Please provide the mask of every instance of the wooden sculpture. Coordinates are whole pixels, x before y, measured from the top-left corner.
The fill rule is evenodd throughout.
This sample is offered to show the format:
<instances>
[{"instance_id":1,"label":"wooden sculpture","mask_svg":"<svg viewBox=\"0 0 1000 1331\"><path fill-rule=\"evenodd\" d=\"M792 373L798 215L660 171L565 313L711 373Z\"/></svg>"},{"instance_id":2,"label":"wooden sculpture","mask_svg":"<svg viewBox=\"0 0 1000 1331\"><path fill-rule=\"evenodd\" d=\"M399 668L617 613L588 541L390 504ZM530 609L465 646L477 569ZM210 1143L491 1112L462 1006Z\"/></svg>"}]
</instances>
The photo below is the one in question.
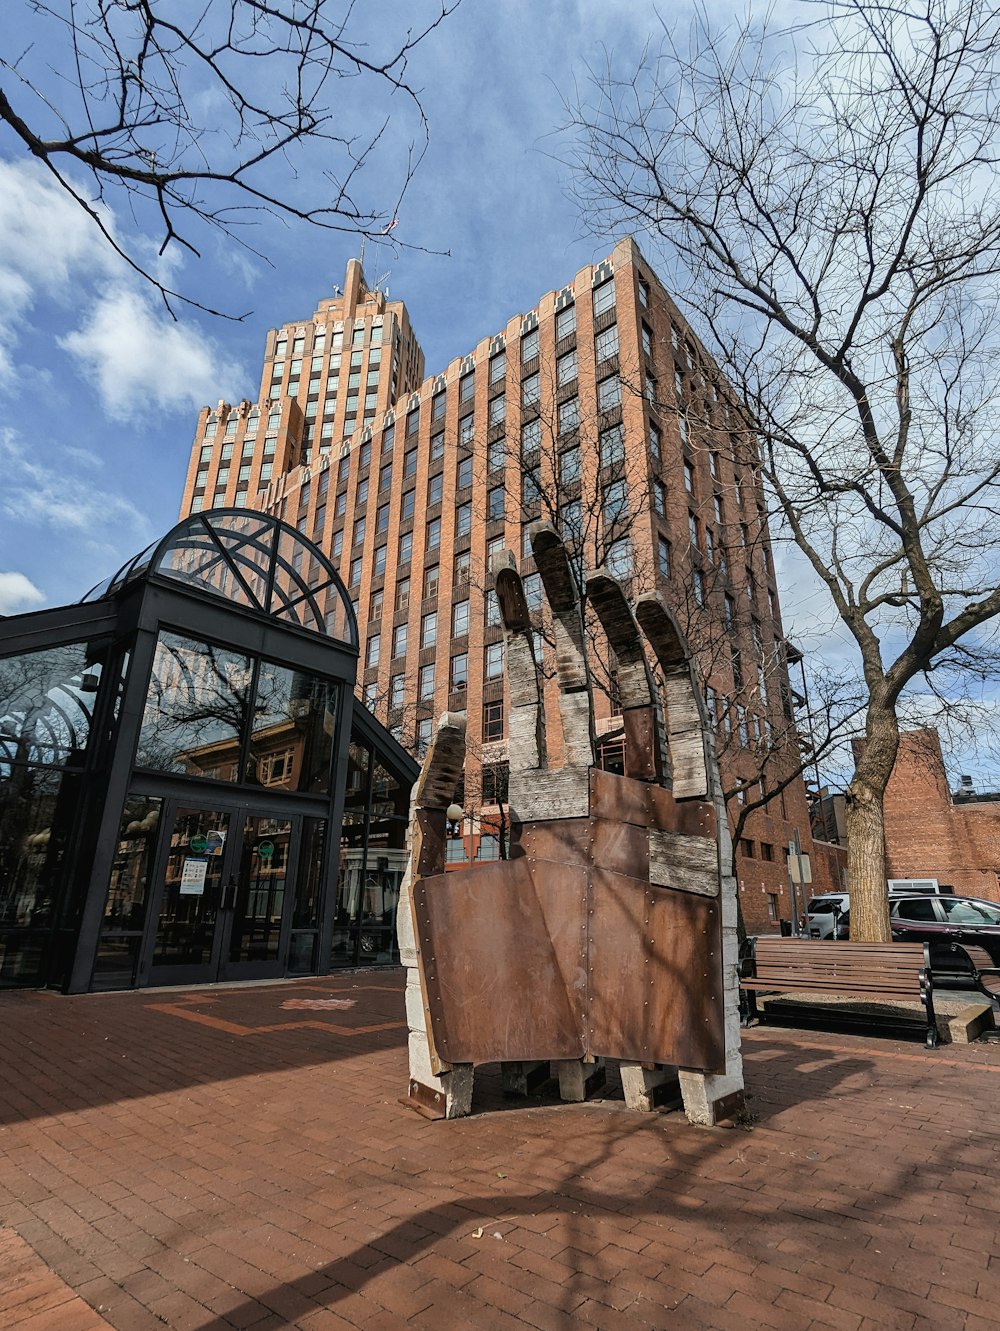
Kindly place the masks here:
<instances>
[{"instance_id":1,"label":"wooden sculpture","mask_svg":"<svg viewBox=\"0 0 1000 1331\"><path fill-rule=\"evenodd\" d=\"M509 1088L527 1085L533 1069L556 1064L563 1099L582 1099L589 1074L606 1058L619 1060L627 1105L651 1109L658 1086L678 1080L688 1118L704 1125L732 1117L742 1107L743 1085L739 1037L735 883L729 872L730 844L711 731L691 663L673 616L654 592L640 596L634 615L618 582L601 570L587 580L587 595L616 659L626 744L626 775L607 774L595 765L591 697L580 603L566 550L552 526L540 523L532 532L533 555L552 614L558 674L563 763L549 768L544 716L523 585L508 552L493 567L505 632L510 701L509 737L511 844L509 860L445 872L446 810L454 801L465 758L465 714L445 714L438 726L414 792L410 826L410 860L399 903L398 927L403 964L408 968L409 1103L432 1117L453 1117L471 1112L474 1065L500 1062ZM665 717L647 664L643 634L662 673Z\"/></svg>"}]
</instances>

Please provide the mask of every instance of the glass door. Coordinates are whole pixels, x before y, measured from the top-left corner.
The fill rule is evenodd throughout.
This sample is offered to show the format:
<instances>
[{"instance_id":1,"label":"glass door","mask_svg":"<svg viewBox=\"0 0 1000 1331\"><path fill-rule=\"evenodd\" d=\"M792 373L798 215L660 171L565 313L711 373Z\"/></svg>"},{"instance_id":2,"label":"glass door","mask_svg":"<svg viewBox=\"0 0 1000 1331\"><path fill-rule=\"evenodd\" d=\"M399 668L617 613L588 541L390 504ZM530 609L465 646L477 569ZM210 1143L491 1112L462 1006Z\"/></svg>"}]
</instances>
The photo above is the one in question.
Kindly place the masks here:
<instances>
[{"instance_id":1,"label":"glass door","mask_svg":"<svg viewBox=\"0 0 1000 1331\"><path fill-rule=\"evenodd\" d=\"M141 984L208 983L227 980L281 977L287 970L292 894L288 889L297 866L300 818L176 802L167 809L157 873L159 886L155 933L149 944Z\"/></svg>"},{"instance_id":2,"label":"glass door","mask_svg":"<svg viewBox=\"0 0 1000 1331\"><path fill-rule=\"evenodd\" d=\"M159 877L159 903L151 952L142 982L149 984L198 983L215 981L219 975L226 916L230 912L233 846L229 831L238 821L231 812L216 808L176 803L168 808L165 823L165 846L161 846Z\"/></svg>"}]
</instances>

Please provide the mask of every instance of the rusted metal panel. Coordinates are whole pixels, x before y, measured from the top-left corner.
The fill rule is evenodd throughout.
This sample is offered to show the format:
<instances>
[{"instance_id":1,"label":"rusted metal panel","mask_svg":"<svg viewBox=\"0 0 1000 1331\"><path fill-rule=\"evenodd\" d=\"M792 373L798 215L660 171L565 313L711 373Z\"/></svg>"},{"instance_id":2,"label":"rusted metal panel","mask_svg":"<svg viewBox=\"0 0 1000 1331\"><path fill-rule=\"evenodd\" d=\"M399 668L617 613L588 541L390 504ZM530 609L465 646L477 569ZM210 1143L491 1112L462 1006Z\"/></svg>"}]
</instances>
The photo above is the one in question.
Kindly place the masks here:
<instances>
[{"instance_id":1,"label":"rusted metal panel","mask_svg":"<svg viewBox=\"0 0 1000 1331\"><path fill-rule=\"evenodd\" d=\"M649 827L669 832L686 835L716 838L718 830L716 810L711 802L699 800L678 800L670 791L657 786L650 785L645 788Z\"/></svg>"},{"instance_id":2,"label":"rusted metal panel","mask_svg":"<svg viewBox=\"0 0 1000 1331\"><path fill-rule=\"evenodd\" d=\"M660 766L658 751L659 745L655 713L651 705L628 707L622 714L625 741L626 771L628 777L647 781L659 778Z\"/></svg>"},{"instance_id":3,"label":"rusted metal panel","mask_svg":"<svg viewBox=\"0 0 1000 1331\"><path fill-rule=\"evenodd\" d=\"M667 1063L690 1069L711 1070L725 1063L720 912L717 901L654 887L597 869L593 870L588 961L588 1048L591 1053L640 1062Z\"/></svg>"},{"instance_id":4,"label":"rusted metal panel","mask_svg":"<svg viewBox=\"0 0 1000 1331\"><path fill-rule=\"evenodd\" d=\"M589 774L590 810L591 815L615 821L628 822L644 828L648 823L647 800L646 789L654 789L639 782L592 767Z\"/></svg>"},{"instance_id":5,"label":"rusted metal panel","mask_svg":"<svg viewBox=\"0 0 1000 1331\"><path fill-rule=\"evenodd\" d=\"M534 874L526 857L468 871L439 875L414 885L414 904L434 1043L441 1056L453 1063L477 1063L531 1059L574 1059L584 1055L584 1029L587 873L584 868L546 863L544 873Z\"/></svg>"},{"instance_id":6,"label":"rusted metal panel","mask_svg":"<svg viewBox=\"0 0 1000 1331\"><path fill-rule=\"evenodd\" d=\"M549 820L542 822L529 822L515 826L512 837L511 858L515 859L524 856L537 860L550 860L560 864L572 864L588 866L592 858L592 845L590 839L590 821L583 817Z\"/></svg>"},{"instance_id":7,"label":"rusted metal panel","mask_svg":"<svg viewBox=\"0 0 1000 1331\"><path fill-rule=\"evenodd\" d=\"M446 849L446 811L441 809L418 809L415 814L415 826L413 834L413 849L416 875L438 874L444 868Z\"/></svg>"},{"instance_id":8,"label":"rusted metal panel","mask_svg":"<svg viewBox=\"0 0 1000 1331\"><path fill-rule=\"evenodd\" d=\"M647 880L649 875L649 839L646 830L632 824L601 818L588 819L592 863L594 867L643 881Z\"/></svg>"}]
</instances>

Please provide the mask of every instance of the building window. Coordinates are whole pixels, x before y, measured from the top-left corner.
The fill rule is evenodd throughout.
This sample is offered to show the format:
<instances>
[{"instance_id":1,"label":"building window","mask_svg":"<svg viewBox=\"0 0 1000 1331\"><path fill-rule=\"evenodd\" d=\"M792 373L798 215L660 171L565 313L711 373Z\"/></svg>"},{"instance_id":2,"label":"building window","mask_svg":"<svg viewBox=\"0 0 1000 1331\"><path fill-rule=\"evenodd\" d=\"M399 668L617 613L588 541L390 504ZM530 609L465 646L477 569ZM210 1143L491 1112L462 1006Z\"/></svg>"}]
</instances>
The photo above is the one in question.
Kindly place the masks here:
<instances>
[{"instance_id":1,"label":"building window","mask_svg":"<svg viewBox=\"0 0 1000 1331\"><path fill-rule=\"evenodd\" d=\"M387 548L384 544L376 548L373 559L373 576L380 576L385 573Z\"/></svg>"},{"instance_id":2,"label":"building window","mask_svg":"<svg viewBox=\"0 0 1000 1331\"><path fill-rule=\"evenodd\" d=\"M523 472L522 481L522 503L524 507L529 508L538 503L541 497L541 488L539 468L535 466Z\"/></svg>"},{"instance_id":3,"label":"building window","mask_svg":"<svg viewBox=\"0 0 1000 1331\"><path fill-rule=\"evenodd\" d=\"M470 578L471 562L471 555L469 551L465 550L456 553L454 557L453 582L456 587L468 584Z\"/></svg>"},{"instance_id":4,"label":"building window","mask_svg":"<svg viewBox=\"0 0 1000 1331\"><path fill-rule=\"evenodd\" d=\"M491 399L488 405L488 426L494 426L498 425L504 421L506 413L506 401L505 397L501 395Z\"/></svg>"},{"instance_id":5,"label":"building window","mask_svg":"<svg viewBox=\"0 0 1000 1331\"><path fill-rule=\"evenodd\" d=\"M399 580L396 585L394 605L395 612L405 611L409 606L410 583L410 579L407 577Z\"/></svg>"},{"instance_id":6,"label":"building window","mask_svg":"<svg viewBox=\"0 0 1000 1331\"><path fill-rule=\"evenodd\" d=\"M527 362L537 357L539 350L539 336L537 328L523 335L521 342L521 358L522 362Z\"/></svg>"},{"instance_id":7,"label":"building window","mask_svg":"<svg viewBox=\"0 0 1000 1331\"><path fill-rule=\"evenodd\" d=\"M360 585L362 569L362 557L359 556L352 561L350 567L350 576L349 578L350 586L355 587Z\"/></svg>"},{"instance_id":8,"label":"building window","mask_svg":"<svg viewBox=\"0 0 1000 1331\"><path fill-rule=\"evenodd\" d=\"M372 681L364 685L363 694L363 700L365 705L369 710L373 710L376 705L378 697L378 685L377 681Z\"/></svg>"},{"instance_id":9,"label":"building window","mask_svg":"<svg viewBox=\"0 0 1000 1331\"><path fill-rule=\"evenodd\" d=\"M559 457L559 478L561 486L569 486L580 479L581 471L581 450L578 446L564 451Z\"/></svg>"},{"instance_id":10,"label":"building window","mask_svg":"<svg viewBox=\"0 0 1000 1331\"><path fill-rule=\"evenodd\" d=\"M754 843L751 839L745 838L741 838L739 842L739 848L740 854L747 858L755 858L755 852Z\"/></svg>"},{"instance_id":11,"label":"building window","mask_svg":"<svg viewBox=\"0 0 1000 1331\"><path fill-rule=\"evenodd\" d=\"M650 288L648 283L643 278L638 278L638 300L641 308L648 308L650 301Z\"/></svg>"},{"instance_id":12,"label":"building window","mask_svg":"<svg viewBox=\"0 0 1000 1331\"><path fill-rule=\"evenodd\" d=\"M541 441L541 421L539 417L522 427L521 434L521 449L522 457L529 457L540 449Z\"/></svg>"},{"instance_id":13,"label":"building window","mask_svg":"<svg viewBox=\"0 0 1000 1331\"><path fill-rule=\"evenodd\" d=\"M353 539L352 544L357 545L363 543L365 535L366 525L366 519L363 517L356 520L353 531Z\"/></svg>"},{"instance_id":14,"label":"building window","mask_svg":"<svg viewBox=\"0 0 1000 1331\"><path fill-rule=\"evenodd\" d=\"M578 365L577 352L575 348L566 354L558 358L556 365L556 377L557 385L562 387L576 380L578 372Z\"/></svg>"},{"instance_id":15,"label":"building window","mask_svg":"<svg viewBox=\"0 0 1000 1331\"><path fill-rule=\"evenodd\" d=\"M618 325L614 325L602 331L595 339L595 356L598 366L618 354L619 346Z\"/></svg>"},{"instance_id":16,"label":"building window","mask_svg":"<svg viewBox=\"0 0 1000 1331\"><path fill-rule=\"evenodd\" d=\"M481 833L476 856L477 861L497 861L500 857L499 837L494 833Z\"/></svg>"},{"instance_id":17,"label":"building window","mask_svg":"<svg viewBox=\"0 0 1000 1331\"><path fill-rule=\"evenodd\" d=\"M405 533L400 536L399 542L398 563L401 565L408 563L412 557L412 533Z\"/></svg>"},{"instance_id":18,"label":"building window","mask_svg":"<svg viewBox=\"0 0 1000 1331\"><path fill-rule=\"evenodd\" d=\"M652 359L653 355L653 334L651 329L643 322L641 329L641 335L643 351L647 358Z\"/></svg>"},{"instance_id":19,"label":"building window","mask_svg":"<svg viewBox=\"0 0 1000 1331\"><path fill-rule=\"evenodd\" d=\"M406 436L412 436L417 434L419 427L419 408L407 414L406 427Z\"/></svg>"},{"instance_id":20,"label":"building window","mask_svg":"<svg viewBox=\"0 0 1000 1331\"><path fill-rule=\"evenodd\" d=\"M379 478L379 493L386 493L391 489L392 479L392 464L390 463L383 466L380 471Z\"/></svg>"},{"instance_id":21,"label":"building window","mask_svg":"<svg viewBox=\"0 0 1000 1331\"><path fill-rule=\"evenodd\" d=\"M404 454L403 477L407 478L416 474L417 466L417 450L414 449Z\"/></svg>"},{"instance_id":22,"label":"building window","mask_svg":"<svg viewBox=\"0 0 1000 1331\"><path fill-rule=\"evenodd\" d=\"M384 504L377 508L376 513L375 529L377 533L383 533L388 529L390 508L388 504Z\"/></svg>"},{"instance_id":23,"label":"building window","mask_svg":"<svg viewBox=\"0 0 1000 1331\"><path fill-rule=\"evenodd\" d=\"M334 559L339 558L342 553L343 541L343 529L334 532L331 547L331 554Z\"/></svg>"},{"instance_id":24,"label":"building window","mask_svg":"<svg viewBox=\"0 0 1000 1331\"><path fill-rule=\"evenodd\" d=\"M575 397L568 401L560 404L558 408L558 429L560 435L577 429L580 420L579 399Z\"/></svg>"},{"instance_id":25,"label":"building window","mask_svg":"<svg viewBox=\"0 0 1000 1331\"><path fill-rule=\"evenodd\" d=\"M428 483L427 502L429 506L440 503L443 496L443 475L440 473L430 478Z\"/></svg>"},{"instance_id":26,"label":"building window","mask_svg":"<svg viewBox=\"0 0 1000 1331\"><path fill-rule=\"evenodd\" d=\"M487 521L502 521L504 517L505 501L505 487L501 485L490 489L487 496Z\"/></svg>"},{"instance_id":27,"label":"building window","mask_svg":"<svg viewBox=\"0 0 1000 1331\"><path fill-rule=\"evenodd\" d=\"M384 596L384 592L380 589L371 593L369 604L369 612L368 616L369 622L380 620L383 612Z\"/></svg>"},{"instance_id":28,"label":"building window","mask_svg":"<svg viewBox=\"0 0 1000 1331\"><path fill-rule=\"evenodd\" d=\"M483 653L483 678L488 679L503 679L503 643L489 643Z\"/></svg>"},{"instance_id":29,"label":"building window","mask_svg":"<svg viewBox=\"0 0 1000 1331\"><path fill-rule=\"evenodd\" d=\"M614 543L608 551L605 562L608 571L615 579L628 579L634 571L634 562L631 541L626 538Z\"/></svg>"},{"instance_id":30,"label":"building window","mask_svg":"<svg viewBox=\"0 0 1000 1331\"><path fill-rule=\"evenodd\" d=\"M449 684L451 691L462 691L467 688L468 680L468 653L458 653L450 659Z\"/></svg>"},{"instance_id":31,"label":"building window","mask_svg":"<svg viewBox=\"0 0 1000 1331\"><path fill-rule=\"evenodd\" d=\"M600 466L604 468L623 462L625 456L623 427L619 424L601 432L599 439L600 453Z\"/></svg>"},{"instance_id":32,"label":"building window","mask_svg":"<svg viewBox=\"0 0 1000 1331\"><path fill-rule=\"evenodd\" d=\"M473 398L475 391L475 377L474 372L464 375L460 380L460 401L466 402Z\"/></svg>"},{"instance_id":33,"label":"building window","mask_svg":"<svg viewBox=\"0 0 1000 1331\"><path fill-rule=\"evenodd\" d=\"M417 722L415 751L417 758L422 758L426 753L431 743L433 732L433 723L431 718L423 718Z\"/></svg>"},{"instance_id":34,"label":"building window","mask_svg":"<svg viewBox=\"0 0 1000 1331\"><path fill-rule=\"evenodd\" d=\"M576 312L575 305L570 305L556 313L555 324L555 333L557 341L561 340L574 332L576 328Z\"/></svg>"},{"instance_id":35,"label":"building window","mask_svg":"<svg viewBox=\"0 0 1000 1331\"><path fill-rule=\"evenodd\" d=\"M403 706L405 693L405 676L401 672L390 676L389 701L389 705L391 709L398 709Z\"/></svg>"},{"instance_id":36,"label":"building window","mask_svg":"<svg viewBox=\"0 0 1000 1331\"><path fill-rule=\"evenodd\" d=\"M393 657L398 658L406 655L407 648L408 626L405 623L397 626L393 631Z\"/></svg>"},{"instance_id":37,"label":"building window","mask_svg":"<svg viewBox=\"0 0 1000 1331\"><path fill-rule=\"evenodd\" d=\"M468 534L471 530L472 522L472 506L469 501L458 506L456 513L456 535L461 536ZM438 539L433 543L435 547L439 543L440 535L440 520L436 520L438 524ZM432 543L428 541L428 547Z\"/></svg>"},{"instance_id":38,"label":"building window","mask_svg":"<svg viewBox=\"0 0 1000 1331\"><path fill-rule=\"evenodd\" d=\"M474 417L470 415L463 418L459 424L459 444L463 446L469 446L473 445L475 432L474 427Z\"/></svg>"},{"instance_id":39,"label":"building window","mask_svg":"<svg viewBox=\"0 0 1000 1331\"><path fill-rule=\"evenodd\" d=\"M425 549L432 550L439 548L441 537L441 518L433 518L427 523Z\"/></svg>"},{"instance_id":40,"label":"building window","mask_svg":"<svg viewBox=\"0 0 1000 1331\"><path fill-rule=\"evenodd\" d=\"M418 679L418 699L422 701L433 700L435 684L435 668L433 662L420 668Z\"/></svg>"},{"instance_id":41,"label":"building window","mask_svg":"<svg viewBox=\"0 0 1000 1331\"><path fill-rule=\"evenodd\" d=\"M506 357L505 352L501 352L490 359L489 365L489 384L494 385L504 380L506 373Z\"/></svg>"},{"instance_id":42,"label":"building window","mask_svg":"<svg viewBox=\"0 0 1000 1331\"><path fill-rule=\"evenodd\" d=\"M498 597L495 590L486 590L484 601L484 623L487 628L499 627L502 622Z\"/></svg>"},{"instance_id":43,"label":"building window","mask_svg":"<svg viewBox=\"0 0 1000 1331\"><path fill-rule=\"evenodd\" d=\"M629 498L627 485L624 479L618 479L605 486L603 498L603 513L605 525L609 527L627 518L629 511Z\"/></svg>"},{"instance_id":44,"label":"building window","mask_svg":"<svg viewBox=\"0 0 1000 1331\"><path fill-rule=\"evenodd\" d=\"M495 742L503 739L504 719L504 709L502 700L483 703L483 717L482 736L483 742Z\"/></svg>"},{"instance_id":45,"label":"building window","mask_svg":"<svg viewBox=\"0 0 1000 1331\"><path fill-rule=\"evenodd\" d=\"M761 859L769 862L773 862L775 858L773 843L760 842L760 847Z\"/></svg>"},{"instance_id":46,"label":"building window","mask_svg":"<svg viewBox=\"0 0 1000 1331\"><path fill-rule=\"evenodd\" d=\"M671 557L670 542L666 537L659 535L657 539L657 544L658 566L660 573L666 578L671 577Z\"/></svg>"},{"instance_id":47,"label":"building window","mask_svg":"<svg viewBox=\"0 0 1000 1331\"><path fill-rule=\"evenodd\" d=\"M466 457L459 460L457 471L457 488L460 490L471 487L473 478L473 462L471 457Z\"/></svg>"},{"instance_id":48,"label":"building window","mask_svg":"<svg viewBox=\"0 0 1000 1331\"><path fill-rule=\"evenodd\" d=\"M608 411L621 403L621 385L619 376L615 374L608 377L598 383L597 393L598 397L598 406L601 411Z\"/></svg>"},{"instance_id":49,"label":"building window","mask_svg":"<svg viewBox=\"0 0 1000 1331\"><path fill-rule=\"evenodd\" d=\"M505 468L506 454L505 439L497 439L489 443L487 447L487 472L501 471Z\"/></svg>"},{"instance_id":50,"label":"building window","mask_svg":"<svg viewBox=\"0 0 1000 1331\"><path fill-rule=\"evenodd\" d=\"M615 288L613 278L593 289L593 313L595 318L615 307Z\"/></svg>"},{"instance_id":51,"label":"building window","mask_svg":"<svg viewBox=\"0 0 1000 1331\"><path fill-rule=\"evenodd\" d=\"M689 494L695 494L695 471L693 463L689 460L685 459L683 466L685 488Z\"/></svg>"},{"instance_id":52,"label":"building window","mask_svg":"<svg viewBox=\"0 0 1000 1331\"><path fill-rule=\"evenodd\" d=\"M372 668L378 666L380 655L380 634L376 633L367 639L366 652L366 668Z\"/></svg>"},{"instance_id":53,"label":"building window","mask_svg":"<svg viewBox=\"0 0 1000 1331\"><path fill-rule=\"evenodd\" d=\"M523 578L523 586L527 607L530 612L539 611L542 606L542 594L541 579L539 573L533 573Z\"/></svg>"},{"instance_id":54,"label":"building window","mask_svg":"<svg viewBox=\"0 0 1000 1331\"><path fill-rule=\"evenodd\" d=\"M452 610L452 637L459 637L467 635L469 624L469 610L470 604L468 600L463 600L454 604Z\"/></svg>"},{"instance_id":55,"label":"building window","mask_svg":"<svg viewBox=\"0 0 1000 1331\"><path fill-rule=\"evenodd\" d=\"M434 421L442 420L446 412L446 392L440 392L433 397L432 402L431 419Z\"/></svg>"},{"instance_id":56,"label":"building window","mask_svg":"<svg viewBox=\"0 0 1000 1331\"><path fill-rule=\"evenodd\" d=\"M658 480L654 480L653 485L653 503L655 512L664 518L666 515L666 487L662 481Z\"/></svg>"},{"instance_id":57,"label":"building window","mask_svg":"<svg viewBox=\"0 0 1000 1331\"><path fill-rule=\"evenodd\" d=\"M444 433L439 433L431 437L430 446L430 458L431 462L437 461L444 456L445 450Z\"/></svg>"},{"instance_id":58,"label":"building window","mask_svg":"<svg viewBox=\"0 0 1000 1331\"><path fill-rule=\"evenodd\" d=\"M776 922L779 918L779 899L777 894L773 893L768 893L768 919Z\"/></svg>"},{"instance_id":59,"label":"building window","mask_svg":"<svg viewBox=\"0 0 1000 1331\"><path fill-rule=\"evenodd\" d=\"M440 570L439 565L434 565L425 570L422 590L423 599L437 598L440 584Z\"/></svg>"},{"instance_id":60,"label":"building window","mask_svg":"<svg viewBox=\"0 0 1000 1331\"><path fill-rule=\"evenodd\" d=\"M522 382L521 390L522 406L527 408L538 404L540 397L540 376L536 373L525 378Z\"/></svg>"}]
</instances>

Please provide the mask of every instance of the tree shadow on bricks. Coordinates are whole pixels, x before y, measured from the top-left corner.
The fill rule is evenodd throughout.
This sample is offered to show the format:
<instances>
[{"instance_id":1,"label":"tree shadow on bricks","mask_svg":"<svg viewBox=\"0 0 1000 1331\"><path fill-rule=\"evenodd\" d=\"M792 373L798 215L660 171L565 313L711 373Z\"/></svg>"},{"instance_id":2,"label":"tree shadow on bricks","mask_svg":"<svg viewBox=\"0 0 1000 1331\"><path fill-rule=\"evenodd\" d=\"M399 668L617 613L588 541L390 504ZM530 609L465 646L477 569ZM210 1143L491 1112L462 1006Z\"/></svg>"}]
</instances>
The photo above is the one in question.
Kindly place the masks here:
<instances>
[{"instance_id":1,"label":"tree shadow on bricks","mask_svg":"<svg viewBox=\"0 0 1000 1331\"><path fill-rule=\"evenodd\" d=\"M434 1191L447 1190L447 1197L416 1208L338 1258L300 1277L247 1298L246 1303L202 1324L198 1331L224 1331L266 1308L293 1323L367 1293L371 1303L406 1317L457 1300L474 1322L475 1300L486 1296L464 1288L482 1278L507 1284L511 1307L530 1290L544 1289L551 1306L567 1317L588 1299L607 1304L609 1320L626 1307L642 1326L637 1300L659 1297L659 1309L700 1292L716 1257L705 1255L705 1244L741 1245L757 1264L811 1223L826 1227L835 1248L850 1247L850 1228L864 1224L872 1205L889 1209L901 1194L896 1172L874 1191L869 1176L838 1174L838 1191L826 1196L830 1148L813 1151L799 1121L786 1128L781 1120L790 1113L800 1121L834 1097L841 1115L846 1101L864 1098L878 1072L878 1058L832 1053L828 1047L756 1038L746 1051L759 1093L751 1103L758 1120L755 1131L691 1128L681 1115L634 1115L585 1105L527 1110L522 1150L511 1150L509 1113L427 1125L428 1148L442 1155ZM491 1186L462 1190L462 1175L485 1173L479 1150L485 1145L506 1153L496 1157Z\"/></svg>"}]
</instances>

